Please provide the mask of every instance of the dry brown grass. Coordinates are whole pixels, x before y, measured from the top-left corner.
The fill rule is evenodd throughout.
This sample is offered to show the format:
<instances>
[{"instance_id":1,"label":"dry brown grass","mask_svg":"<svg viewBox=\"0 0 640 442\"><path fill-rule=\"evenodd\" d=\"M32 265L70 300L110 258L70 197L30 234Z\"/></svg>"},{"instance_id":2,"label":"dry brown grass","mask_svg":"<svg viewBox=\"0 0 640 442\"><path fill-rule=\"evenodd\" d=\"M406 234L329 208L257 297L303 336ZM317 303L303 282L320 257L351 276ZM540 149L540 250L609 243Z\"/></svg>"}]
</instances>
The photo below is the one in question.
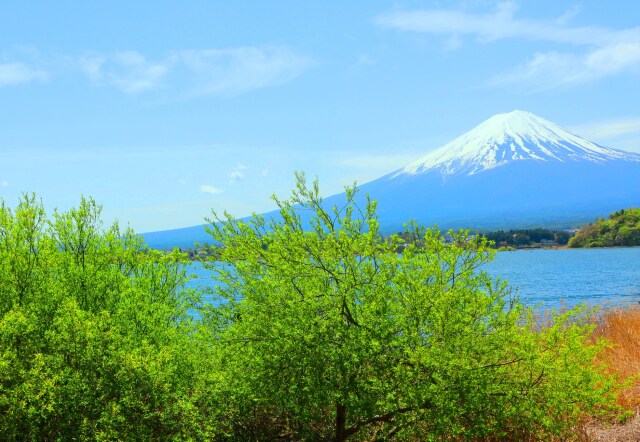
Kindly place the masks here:
<instances>
[{"instance_id":1,"label":"dry brown grass","mask_svg":"<svg viewBox=\"0 0 640 442\"><path fill-rule=\"evenodd\" d=\"M624 388L618 399L619 404L638 412L640 408L640 361L640 305L624 309L614 309L603 312L594 333L594 338L606 338L612 345L605 351L603 357L604 361L612 372L617 376L619 382L630 382L628 386Z\"/></svg>"},{"instance_id":2,"label":"dry brown grass","mask_svg":"<svg viewBox=\"0 0 640 442\"><path fill-rule=\"evenodd\" d=\"M593 334L594 339L605 338L610 344L598 362L605 363L621 384L626 384L618 397L618 403L632 413L633 418L620 425L610 425L592 422L581 429L583 434L579 439L594 442L608 441L627 442L635 442L640 441L640 306L633 306L627 308L606 310L601 314Z\"/></svg>"}]
</instances>

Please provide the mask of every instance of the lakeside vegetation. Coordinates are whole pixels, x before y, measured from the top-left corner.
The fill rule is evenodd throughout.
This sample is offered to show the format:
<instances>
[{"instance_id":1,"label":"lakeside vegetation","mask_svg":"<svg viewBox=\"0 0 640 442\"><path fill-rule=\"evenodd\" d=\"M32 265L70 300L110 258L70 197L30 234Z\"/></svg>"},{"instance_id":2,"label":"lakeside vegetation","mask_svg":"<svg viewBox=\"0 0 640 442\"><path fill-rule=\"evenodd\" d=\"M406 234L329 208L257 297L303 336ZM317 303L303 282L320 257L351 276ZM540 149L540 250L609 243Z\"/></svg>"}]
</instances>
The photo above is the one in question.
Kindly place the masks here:
<instances>
[{"instance_id":1,"label":"lakeside vegetation","mask_svg":"<svg viewBox=\"0 0 640 442\"><path fill-rule=\"evenodd\" d=\"M501 230L479 234L493 243L494 247L501 248L505 247L520 248L534 248L558 246L566 246L572 235L571 231L563 230L554 230L542 228L536 228L534 229L514 229L507 231Z\"/></svg>"},{"instance_id":2,"label":"lakeside vegetation","mask_svg":"<svg viewBox=\"0 0 640 442\"><path fill-rule=\"evenodd\" d=\"M441 231L409 225L406 234L421 240L396 251L405 239L398 235L381 241L373 201L360 208L353 200L355 189L347 189L348 205L330 212L322 208L317 182L308 186L301 174L290 200L277 201L283 220L267 222L259 216L246 221L214 217L209 230L213 242L220 243L215 260L204 263L217 276L210 289L218 304L203 304L203 293L185 288L187 254L150 251L132 231L100 223L100 208L92 199L82 199L77 209L48 216L35 196L26 196L13 211L3 203L0 212L0 432L5 440L440 440L567 440L587 418L615 419L623 414L615 402L629 373L616 371L605 340L594 338L594 317L582 308L556 314L542 322L512 294L507 285L478 270L496 254L485 237L469 237L468 232L449 232L452 241L443 241ZM314 214L308 225L300 220L300 209Z\"/></svg>"},{"instance_id":3,"label":"lakeside vegetation","mask_svg":"<svg viewBox=\"0 0 640 442\"><path fill-rule=\"evenodd\" d=\"M603 218L599 218L592 223L580 228L568 243L569 247L577 248L629 246L640 246L640 208L628 208L611 213L607 219Z\"/></svg>"},{"instance_id":4,"label":"lakeside vegetation","mask_svg":"<svg viewBox=\"0 0 640 442\"><path fill-rule=\"evenodd\" d=\"M573 233L566 230L556 230L541 228L533 229L514 229L507 231L501 230L489 232L481 232L470 235L463 240L466 242L472 241L474 237L482 238L487 241L487 245L494 249L501 250L512 250L524 248L538 248L566 246ZM420 247L424 245L423 238L417 236L412 232L399 232L395 235L402 240L397 252L400 252L410 244ZM442 241L449 243L461 240L455 238L446 232L442 232ZM389 241L390 237L385 239Z\"/></svg>"}]
</instances>

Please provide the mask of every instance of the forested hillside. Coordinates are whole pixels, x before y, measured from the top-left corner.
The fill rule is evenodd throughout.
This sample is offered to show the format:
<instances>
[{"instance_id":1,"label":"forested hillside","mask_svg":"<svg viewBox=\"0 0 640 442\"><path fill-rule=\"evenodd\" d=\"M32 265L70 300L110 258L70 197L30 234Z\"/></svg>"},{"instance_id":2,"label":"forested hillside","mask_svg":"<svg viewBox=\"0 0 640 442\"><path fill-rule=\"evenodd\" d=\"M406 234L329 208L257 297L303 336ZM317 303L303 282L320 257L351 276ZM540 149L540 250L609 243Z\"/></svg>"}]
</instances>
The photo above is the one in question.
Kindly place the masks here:
<instances>
[{"instance_id":1,"label":"forested hillside","mask_svg":"<svg viewBox=\"0 0 640 442\"><path fill-rule=\"evenodd\" d=\"M588 225L583 227L577 231L574 237L569 240L568 246L576 248L587 247L640 246L640 208L630 208L620 210L609 215L608 219L600 218Z\"/></svg>"}]
</instances>

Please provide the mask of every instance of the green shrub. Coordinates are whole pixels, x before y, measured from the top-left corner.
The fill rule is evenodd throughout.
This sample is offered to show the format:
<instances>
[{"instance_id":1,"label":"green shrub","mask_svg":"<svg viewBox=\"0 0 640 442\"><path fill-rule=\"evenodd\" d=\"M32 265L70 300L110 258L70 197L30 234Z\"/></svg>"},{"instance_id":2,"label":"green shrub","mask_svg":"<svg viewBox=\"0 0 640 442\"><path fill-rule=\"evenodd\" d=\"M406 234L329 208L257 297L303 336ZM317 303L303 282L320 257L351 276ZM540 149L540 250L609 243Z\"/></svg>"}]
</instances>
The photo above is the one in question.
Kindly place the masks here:
<instances>
[{"instance_id":1,"label":"green shrub","mask_svg":"<svg viewBox=\"0 0 640 442\"><path fill-rule=\"evenodd\" d=\"M157 440L212 437L217 427L214 403L208 398L216 387L212 380L211 351L204 345L188 312L198 300L196 294L183 289L187 278L183 257L177 253L166 254L145 249L141 239L129 231L121 231L116 224L105 230L100 223L100 208L91 200L82 200L79 207L66 213L56 213L48 220L40 202L32 196L25 196L14 212L3 204L0 210L0 432L3 440Z\"/></svg>"},{"instance_id":2,"label":"green shrub","mask_svg":"<svg viewBox=\"0 0 640 442\"><path fill-rule=\"evenodd\" d=\"M219 261L208 264L220 283L215 290L222 302L210 311L206 321L226 363L223 386L236 405L234 428L236 439L270 439L277 435L295 440L398 439L426 440L487 438L544 439L565 437L583 416L612 408L613 381L592 363L601 346L589 343L590 328L580 310L556 316L547 327L537 327L532 311L522 306L503 282L493 280L480 269L494 254L483 239L468 240L467 232L449 232L454 241L444 244L439 231L409 226L412 234L424 237L421 248L410 245L397 255L400 239L380 240L374 202L367 200L365 208L357 205L355 189L348 189L346 206L330 211L323 207L316 181L310 188L299 174L297 189L289 201L277 201L281 216L268 221L258 215L247 221L214 217L209 230L213 240L221 244Z\"/></svg>"}]
</instances>

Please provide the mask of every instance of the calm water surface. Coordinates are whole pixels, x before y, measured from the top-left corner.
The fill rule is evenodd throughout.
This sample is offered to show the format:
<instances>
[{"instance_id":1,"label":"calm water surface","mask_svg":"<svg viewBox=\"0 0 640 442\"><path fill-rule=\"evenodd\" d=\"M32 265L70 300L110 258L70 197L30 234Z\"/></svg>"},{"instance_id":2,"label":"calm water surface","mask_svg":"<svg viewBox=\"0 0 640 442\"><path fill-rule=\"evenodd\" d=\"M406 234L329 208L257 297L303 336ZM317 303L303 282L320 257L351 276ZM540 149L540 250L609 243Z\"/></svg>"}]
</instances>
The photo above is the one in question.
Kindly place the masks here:
<instances>
[{"instance_id":1,"label":"calm water surface","mask_svg":"<svg viewBox=\"0 0 640 442\"><path fill-rule=\"evenodd\" d=\"M513 288L518 290L521 301L528 305L538 305L543 308L557 308L563 304L570 306L580 302L609 306L626 305L640 302L640 248L617 248L615 249L576 249L516 251L512 252L498 252L494 261L485 266L485 270L491 275L507 280Z\"/></svg>"},{"instance_id":2,"label":"calm water surface","mask_svg":"<svg viewBox=\"0 0 640 442\"><path fill-rule=\"evenodd\" d=\"M494 261L484 266L484 270L493 276L506 280L519 295L523 303L545 309L562 307L562 305L571 306L581 302L607 307L627 305L640 302L640 248L620 248L616 249L589 249L533 250L497 253ZM200 286L213 283L208 277L208 272L196 263L191 267L198 278L190 282L192 287Z\"/></svg>"}]
</instances>

